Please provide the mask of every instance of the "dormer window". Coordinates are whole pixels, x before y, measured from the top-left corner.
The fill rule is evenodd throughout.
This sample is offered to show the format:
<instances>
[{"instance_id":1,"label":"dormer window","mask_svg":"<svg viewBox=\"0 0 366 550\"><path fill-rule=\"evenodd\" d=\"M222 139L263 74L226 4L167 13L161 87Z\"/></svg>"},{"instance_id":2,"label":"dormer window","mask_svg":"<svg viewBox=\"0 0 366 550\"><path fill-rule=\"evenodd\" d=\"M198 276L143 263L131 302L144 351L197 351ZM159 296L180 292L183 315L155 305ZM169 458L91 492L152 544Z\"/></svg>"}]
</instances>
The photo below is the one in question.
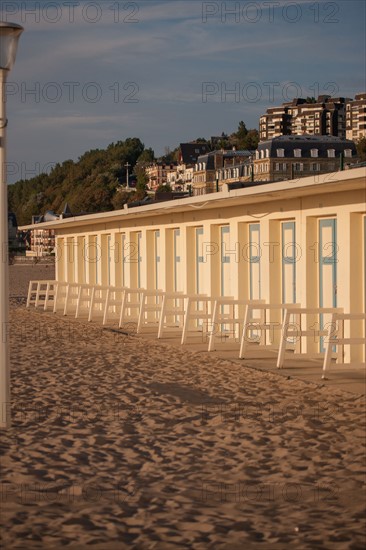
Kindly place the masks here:
<instances>
[{"instance_id":1,"label":"dormer window","mask_svg":"<svg viewBox=\"0 0 366 550\"><path fill-rule=\"evenodd\" d=\"M335 158L335 149L328 149L328 158Z\"/></svg>"},{"instance_id":2,"label":"dormer window","mask_svg":"<svg viewBox=\"0 0 366 550\"><path fill-rule=\"evenodd\" d=\"M265 153L266 158L269 158L269 149L267 149L266 148Z\"/></svg>"},{"instance_id":3,"label":"dormer window","mask_svg":"<svg viewBox=\"0 0 366 550\"><path fill-rule=\"evenodd\" d=\"M256 150L255 155L256 160L258 160L260 158L260 154L258 150Z\"/></svg>"},{"instance_id":4,"label":"dormer window","mask_svg":"<svg viewBox=\"0 0 366 550\"><path fill-rule=\"evenodd\" d=\"M264 150L261 150L260 153L260 158L263 159L264 157Z\"/></svg>"},{"instance_id":5,"label":"dormer window","mask_svg":"<svg viewBox=\"0 0 366 550\"><path fill-rule=\"evenodd\" d=\"M318 157L318 149L311 149L311 157L316 158Z\"/></svg>"},{"instance_id":6,"label":"dormer window","mask_svg":"<svg viewBox=\"0 0 366 550\"><path fill-rule=\"evenodd\" d=\"M277 151L277 157L284 157L284 149L282 148L278 148Z\"/></svg>"},{"instance_id":7,"label":"dormer window","mask_svg":"<svg viewBox=\"0 0 366 550\"><path fill-rule=\"evenodd\" d=\"M344 156L347 158L352 158L352 150L350 149L345 149L344 152Z\"/></svg>"},{"instance_id":8,"label":"dormer window","mask_svg":"<svg viewBox=\"0 0 366 550\"><path fill-rule=\"evenodd\" d=\"M302 156L301 153L301 149L294 149L294 157L297 157L298 158Z\"/></svg>"}]
</instances>

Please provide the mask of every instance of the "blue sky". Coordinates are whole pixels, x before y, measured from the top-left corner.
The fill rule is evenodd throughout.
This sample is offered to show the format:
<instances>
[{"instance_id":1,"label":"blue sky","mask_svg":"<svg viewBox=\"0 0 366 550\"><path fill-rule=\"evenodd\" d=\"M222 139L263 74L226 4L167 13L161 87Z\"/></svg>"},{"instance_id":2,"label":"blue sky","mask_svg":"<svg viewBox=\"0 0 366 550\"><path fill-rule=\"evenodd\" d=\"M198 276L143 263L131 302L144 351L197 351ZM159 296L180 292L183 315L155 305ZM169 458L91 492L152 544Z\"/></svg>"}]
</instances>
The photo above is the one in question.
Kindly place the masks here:
<instances>
[{"instance_id":1,"label":"blue sky","mask_svg":"<svg viewBox=\"0 0 366 550\"><path fill-rule=\"evenodd\" d=\"M75 160L86 150L106 147L109 143L137 136L159 156L167 145L173 148L182 141L235 131L240 120L244 120L248 127L258 127L259 116L269 107L291 99L300 93L304 96L323 94L351 97L366 90L365 75L365 2L356 0L318 1L299 0L292 2L282 0L262 2L175 0L116 1L110 0L16 2L0 0L0 19L24 24L25 31L21 37L16 64L9 77L8 92L8 156L10 181L32 176L55 163L71 158Z\"/></svg>"}]
</instances>

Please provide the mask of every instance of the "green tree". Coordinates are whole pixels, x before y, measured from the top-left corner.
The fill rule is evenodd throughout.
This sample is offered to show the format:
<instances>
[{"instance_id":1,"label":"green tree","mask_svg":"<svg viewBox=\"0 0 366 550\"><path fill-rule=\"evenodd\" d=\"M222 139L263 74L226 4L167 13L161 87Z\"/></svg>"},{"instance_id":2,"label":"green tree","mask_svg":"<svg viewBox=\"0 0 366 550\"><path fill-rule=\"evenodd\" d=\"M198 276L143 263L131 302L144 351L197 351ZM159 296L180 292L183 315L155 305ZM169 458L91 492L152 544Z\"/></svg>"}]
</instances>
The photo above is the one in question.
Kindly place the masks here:
<instances>
[{"instance_id":1,"label":"green tree","mask_svg":"<svg viewBox=\"0 0 366 550\"><path fill-rule=\"evenodd\" d=\"M356 143L357 154L358 156L360 161L362 162L366 161L366 137L364 136L363 135Z\"/></svg>"},{"instance_id":2,"label":"green tree","mask_svg":"<svg viewBox=\"0 0 366 550\"><path fill-rule=\"evenodd\" d=\"M259 141L259 132L255 129L250 129L248 130L244 122L240 120L237 132L233 136L236 142L237 149L246 149L253 150L257 149Z\"/></svg>"}]
</instances>

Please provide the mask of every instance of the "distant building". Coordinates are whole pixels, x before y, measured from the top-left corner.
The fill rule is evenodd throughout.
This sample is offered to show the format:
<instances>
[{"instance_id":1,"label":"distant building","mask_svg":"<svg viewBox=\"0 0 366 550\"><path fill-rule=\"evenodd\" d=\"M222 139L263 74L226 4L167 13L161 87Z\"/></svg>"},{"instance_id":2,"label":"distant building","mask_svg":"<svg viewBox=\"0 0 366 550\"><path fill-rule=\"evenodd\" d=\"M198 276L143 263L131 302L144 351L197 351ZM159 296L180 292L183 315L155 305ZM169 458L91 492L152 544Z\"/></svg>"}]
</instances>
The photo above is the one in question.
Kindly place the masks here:
<instances>
[{"instance_id":1,"label":"distant building","mask_svg":"<svg viewBox=\"0 0 366 550\"><path fill-rule=\"evenodd\" d=\"M318 96L317 102L311 103L303 98L296 98L289 102L284 103L279 107L268 108L266 114L260 117L260 141L264 141L270 139L283 135L305 134L310 135L328 135L346 138L346 106L352 99L343 97L333 98L327 95Z\"/></svg>"},{"instance_id":2,"label":"distant building","mask_svg":"<svg viewBox=\"0 0 366 550\"><path fill-rule=\"evenodd\" d=\"M56 214L52 211L47 211L44 215L32 216L32 224L40 224L39 229L33 229L31 233L31 245L30 250L27 255L39 257L48 256L54 254L55 248L55 232L51 229L43 229L41 223L55 221L66 218L73 217L73 215L67 203L66 203L63 211L60 215Z\"/></svg>"},{"instance_id":3,"label":"distant building","mask_svg":"<svg viewBox=\"0 0 366 550\"><path fill-rule=\"evenodd\" d=\"M199 156L196 163L193 176L193 195L199 195L214 192L216 191L216 185L220 186L223 182L224 176L230 173L230 177L235 178L240 165L247 165L248 177L250 170L250 160L254 153L248 150L218 150Z\"/></svg>"},{"instance_id":4,"label":"distant building","mask_svg":"<svg viewBox=\"0 0 366 550\"><path fill-rule=\"evenodd\" d=\"M332 136L293 135L289 136L280 136L259 144L258 149L255 153L254 166L254 177L256 181L280 181L319 174L339 171L343 162L344 167L356 161L357 155L356 147L353 141Z\"/></svg>"},{"instance_id":5,"label":"distant building","mask_svg":"<svg viewBox=\"0 0 366 550\"><path fill-rule=\"evenodd\" d=\"M175 166L167 173L167 183L171 186L173 190L182 191L187 191L189 186L193 184L194 167L197 162L199 156L209 153L210 149L209 145L205 143L181 143L179 151L179 160L177 166Z\"/></svg>"},{"instance_id":6,"label":"distant building","mask_svg":"<svg viewBox=\"0 0 366 550\"><path fill-rule=\"evenodd\" d=\"M366 136L366 92L355 96L355 100L347 104L346 109L346 135L347 139L356 140Z\"/></svg>"},{"instance_id":7,"label":"distant building","mask_svg":"<svg viewBox=\"0 0 366 550\"><path fill-rule=\"evenodd\" d=\"M175 163L168 164L161 162L155 162L146 168L146 174L148 179L147 183L148 187L152 190L156 190L159 186L168 184L168 175L170 171L174 169Z\"/></svg>"}]
</instances>

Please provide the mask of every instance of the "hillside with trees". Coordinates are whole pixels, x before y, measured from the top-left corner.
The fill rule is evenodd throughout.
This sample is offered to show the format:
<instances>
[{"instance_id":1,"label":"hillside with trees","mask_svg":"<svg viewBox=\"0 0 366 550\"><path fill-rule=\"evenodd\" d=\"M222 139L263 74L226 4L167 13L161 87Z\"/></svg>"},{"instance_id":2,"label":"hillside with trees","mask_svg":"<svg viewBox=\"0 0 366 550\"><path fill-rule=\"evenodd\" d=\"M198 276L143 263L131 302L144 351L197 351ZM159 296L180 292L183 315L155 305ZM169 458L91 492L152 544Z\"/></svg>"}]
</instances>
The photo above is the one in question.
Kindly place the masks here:
<instances>
[{"instance_id":1,"label":"hillside with trees","mask_svg":"<svg viewBox=\"0 0 366 550\"><path fill-rule=\"evenodd\" d=\"M154 152L150 149L146 150L143 143L137 138L130 138L125 140L110 144L106 149L99 149L91 150L82 155L76 162L69 160L57 165L47 174L41 174L29 180L21 180L8 187L9 210L15 212L19 225L30 223L33 215L44 214L48 209L60 214L67 201L73 213L88 212L92 213L113 210L122 207L124 203L137 198L139 194L144 194L143 187L143 176L140 171L137 175L138 181L138 189L132 193L123 192L123 187L126 183L127 162L130 174L134 168L148 161L154 160Z\"/></svg>"},{"instance_id":2,"label":"hillside with trees","mask_svg":"<svg viewBox=\"0 0 366 550\"><path fill-rule=\"evenodd\" d=\"M43 214L49 210L61 213L66 202L74 214L103 212L122 208L125 203L140 200L146 195L146 167L156 160L168 163L177 162L179 157L179 146L172 150L167 146L164 154L160 159L155 159L154 151L150 148L146 148L139 138L130 138L111 144L105 149L94 149L83 154L77 161L69 160L57 165L47 174L41 174L29 180L21 180L8 187L9 211L16 213L18 225L31 224L32 216ZM258 144L258 130L247 130L245 123L240 121L238 131L228 136L223 131L222 138L217 146L227 148L235 147L239 149L256 149ZM127 163L130 177L136 182L136 189L126 191L127 171ZM199 138L195 141L210 143L204 138Z\"/></svg>"}]
</instances>

